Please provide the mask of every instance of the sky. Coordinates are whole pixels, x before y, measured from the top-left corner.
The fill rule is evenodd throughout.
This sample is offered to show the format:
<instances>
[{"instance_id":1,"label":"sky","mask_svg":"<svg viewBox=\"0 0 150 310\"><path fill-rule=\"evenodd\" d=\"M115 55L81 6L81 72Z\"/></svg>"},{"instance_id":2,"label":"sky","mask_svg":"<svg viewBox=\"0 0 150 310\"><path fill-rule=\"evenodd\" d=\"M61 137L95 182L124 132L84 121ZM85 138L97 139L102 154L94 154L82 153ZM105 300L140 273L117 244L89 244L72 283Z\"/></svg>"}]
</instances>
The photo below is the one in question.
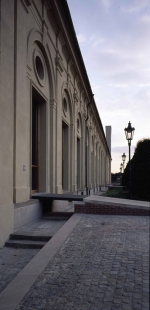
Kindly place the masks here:
<instances>
[{"instance_id":1,"label":"sky","mask_svg":"<svg viewBox=\"0 0 150 310\"><path fill-rule=\"evenodd\" d=\"M124 128L128 126L129 120L135 129L134 136L131 145L131 157L133 156L136 145L138 141L144 138L150 138L150 0L67 0L79 45L87 72L96 104L100 115L104 130L105 132L105 126L112 126L112 142L111 146L112 166L112 173L119 172L123 153L127 154L126 163L128 162L128 143L125 137Z\"/></svg>"}]
</instances>

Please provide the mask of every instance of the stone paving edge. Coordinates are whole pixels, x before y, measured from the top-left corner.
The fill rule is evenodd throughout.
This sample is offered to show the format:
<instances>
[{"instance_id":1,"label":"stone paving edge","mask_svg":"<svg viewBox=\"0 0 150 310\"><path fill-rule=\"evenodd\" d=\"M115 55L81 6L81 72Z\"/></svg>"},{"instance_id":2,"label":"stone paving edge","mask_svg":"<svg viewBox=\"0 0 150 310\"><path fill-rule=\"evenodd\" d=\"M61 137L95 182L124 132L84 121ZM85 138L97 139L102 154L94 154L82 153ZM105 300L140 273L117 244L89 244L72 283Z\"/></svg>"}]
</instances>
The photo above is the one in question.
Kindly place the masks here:
<instances>
[{"instance_id":1,"label":"stone paving edge","mask_svg":"<svg viewBox=\"0 0 150 310\"><path fill-rule=\"evenodd\" d=\"M51 240L46 243L46 244L28 264L24 268L11 282L0 294L0 306L1 310L14 310L21 301L26 294L30 289L39 276L44 270L50 261L76 226L82 217L82 214L74 214L58 231L52 238Z\"/></svg>"}]
</instances>

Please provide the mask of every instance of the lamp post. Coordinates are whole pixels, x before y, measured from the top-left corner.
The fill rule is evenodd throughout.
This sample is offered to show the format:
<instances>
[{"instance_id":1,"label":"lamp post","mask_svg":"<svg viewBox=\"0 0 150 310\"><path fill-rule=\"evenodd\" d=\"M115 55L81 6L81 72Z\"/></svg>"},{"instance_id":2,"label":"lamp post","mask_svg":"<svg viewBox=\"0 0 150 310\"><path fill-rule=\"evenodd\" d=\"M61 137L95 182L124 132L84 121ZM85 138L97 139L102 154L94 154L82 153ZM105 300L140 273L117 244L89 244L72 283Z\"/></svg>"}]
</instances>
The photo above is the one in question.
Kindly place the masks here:
<instances>
[{"instance_id":1,"label":"lamp post","mask_svg":"<svg viewBox=\"0 0 150 310\"><path fill-rule=\"evenodd\" d=\"M121 177L122 171L122 166L123 166L121 162L120 169L120 186L122 182L121 183L122 179Z\"/></svg>"},{"instance_id":2,"label":"lamp post","mask_svg":"<svg viewBox=\"0 0 150 310\"><path fill-rule=\"evenodd\" d=\"M85 136L86 144L85 143L86 151L86 170L85 168L86 174L86 193L88 196L88 145L87 140L88 136L87 123L89 117L88 114L88 110L89 106L93 101L94 94L91 95L91 99L90 101L87 105L87 116L85 120L86 124L86 132Z\"/></svg>"},{"instance_id":3,"label":"lamp post","mask_svg":"<svg viewBox=\"0 0 150 310\"><path fill-rule=\"evenodd\" d=\"M123 166L122 162L120 165L121 172L122 172Z\"/></svg>"},{"instance_id":4,"label":"lamp post","mask_svg":"<svg viewBox=\"0 0 150 310\"><path fill-rule=\"evenodd\" d=\"M124 165L126 158L126 156L124 152L122 156L123 166L123 174L124 172Z\"/></svg>"},{"instance_id":5,"label":"lamp post","mask_svg":"<svg viewBox=\"0 0 150 310\"><path fill-rule=\"evenodd\" d=\"M133 138L135 128L131 126L131 124L129 120L128 127L124 129L125 131L126 139L128 140L129 152L129 197L131 200L132 196L131 183L131 166L130 153L131 141Z\"/></svg>"}]
</instances>

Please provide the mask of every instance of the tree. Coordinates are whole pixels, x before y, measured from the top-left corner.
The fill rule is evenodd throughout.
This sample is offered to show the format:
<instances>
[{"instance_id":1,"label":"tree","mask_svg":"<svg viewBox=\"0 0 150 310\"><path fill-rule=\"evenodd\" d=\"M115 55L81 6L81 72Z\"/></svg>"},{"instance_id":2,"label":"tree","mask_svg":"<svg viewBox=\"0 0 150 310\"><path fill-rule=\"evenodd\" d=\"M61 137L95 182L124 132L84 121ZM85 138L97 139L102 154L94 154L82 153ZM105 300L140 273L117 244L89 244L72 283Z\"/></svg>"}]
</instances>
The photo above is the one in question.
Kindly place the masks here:
<instances>
[{"instance_id":1,"label":"tree","mask_svg":"<svg viewBox=\"0 0 150 310\"><path fill-rule=\"evenodd\" d=\"M131 162L131 172L132 188L132 192L133 198L137 199L150 200L150 139L143 139L138 142L132 159ZM124 182L127 187L129 187L129 163L128 163L125 169L124 174Z\"/></svg>"}]
</instances>

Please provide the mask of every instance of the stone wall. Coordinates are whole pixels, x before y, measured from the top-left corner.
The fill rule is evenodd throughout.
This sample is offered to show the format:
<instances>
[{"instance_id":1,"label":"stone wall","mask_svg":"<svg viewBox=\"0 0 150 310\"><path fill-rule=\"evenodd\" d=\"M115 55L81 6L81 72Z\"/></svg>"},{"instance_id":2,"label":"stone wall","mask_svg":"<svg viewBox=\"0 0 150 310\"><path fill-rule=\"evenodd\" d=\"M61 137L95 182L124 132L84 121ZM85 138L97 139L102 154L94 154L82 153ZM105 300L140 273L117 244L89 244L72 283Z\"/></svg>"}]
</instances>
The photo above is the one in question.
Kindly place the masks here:
<instances>
[{"instance_id":1,"label":"stone wall","mask_svg":"<svg viewBox=\"0 0 150 310\"><path fill-rule=\"evenodd\" d=\"M13 217L14 203L21 203L29 200L33 191L57 193L67 192L75 192L79 189L85 190L86 186L93 191L102 185L110 184L110 174L111 158L100 117L97 110L96 103L92 96L92 91L78 44L66 0L59 1L25 0L14 1L10 0L1 0L1 40L0 115L0 139L1 143L0 154L0 210L1 214L0 221L8 223L8 229L5 229L4 237L0 240L0 246L7 239L14 226ZM2 236L4 230L0 222L0 233Z\"/></svg>"},{"instance_id":2,"label":"stone wall","mask_svg":"<svg viewBox=\"0 0 150 310\"><path fill-rule=\"evenodd\" d=\"M95 203L97 204L91 203L81 203L76 204L76 202L74 206L75 210L75 213L93 214L110 215L139 215L148 216L150 215L150 211L140 208L134 208L119 206L114 204L114 205L101 204Z\"/></svg>"}]
</instances>

